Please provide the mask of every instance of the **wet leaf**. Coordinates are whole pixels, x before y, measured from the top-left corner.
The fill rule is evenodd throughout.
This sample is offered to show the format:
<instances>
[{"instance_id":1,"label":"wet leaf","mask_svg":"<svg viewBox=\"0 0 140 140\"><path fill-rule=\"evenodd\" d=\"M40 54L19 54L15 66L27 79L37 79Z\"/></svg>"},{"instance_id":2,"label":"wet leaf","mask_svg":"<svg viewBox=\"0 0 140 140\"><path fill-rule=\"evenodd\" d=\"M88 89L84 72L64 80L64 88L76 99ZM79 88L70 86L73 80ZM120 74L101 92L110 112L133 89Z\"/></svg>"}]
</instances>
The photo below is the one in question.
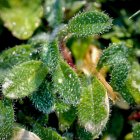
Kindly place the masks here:
<instances>
[{"instance_id":1,"label":"wet leaf","mask_svg":"<svg viewBox=\"0 0 140 140\"><path fill-rule=\"evenodd\" d=\"M95 77L91 79L91 77L88 77L86 83L85 81L85 85L83 87L82 93L79 105L78 106L78 116L80 125L84 127L88 132L92 133L93 137L93 138L97 138L101 133L104 128L105 127L109 117L109 102L106 89L105 88L96 77Z\"/></svg>"},{"instance_id":2,"label":"wet leaf","mask_svg":"<svg viewBox=\"0 0 140 140\"><path fill-rule=\"evenodd\" d=\"M29 95L30 94L38 88L44 79L47 73L47 69L41 61L29 61L20 64L14 67L13 68L6 76L3 83L2 88L2 89L4 96L5 96L12 99L22 98Z\"/></svg>"},{"instance_id":3,"label":"wet leaf","mask_svg":"<svg viewBox=\"0 0 140 140\"><path fill-rule=\"evenodd\" d=\"M79 103L80 97L80 82L77 75L72 69L73 68L69 68L71 67L63 61L60 61L59 65L56 69L53 75L54 89L55 89L54 92L58 94L58 98L62 99L63 102L67 104L75 105Z\"/></svg>"},{"instance_id":4,"label":"wet leaf","mask_svg":"<svg viewBox=\"0 0 140 140\"><path fill-rule=\"evenodd\" d=\"M56 68L59 62L60 58L59 50L58 46L58 42L56 41L52 41L54 42L46 43L42 43L42 50L40 55L41 57L41 59L46 65L47 66L50 73L54 73L53 72Z\"/></svg>"},{"instance_id":5,"label":"wet leaf","mask_svg":"<svg viewBox=\"0 0 140 140\"><path fill-rule=\"evenodd\" d=\"M69 21L68 26L68 33L71 33L76 36L87 36L91 35L100 34L104 32L109 30L111 27L112 23L112 19L106 14L102 12L92 11L87 11L89 12L85 12L78 14Z\"/></svg>"},{"instance_id":6,"label":"wet leaf","mask_svg":"<svg viewBox=\"0 0 140 140\"><path fill-rule=\"evenodd\" d=\"M6 27L11 31L14 36L20 39L27 39L32 36L33 33L35 29L39 26L40 22L40 19L42 15L43 11L43 10L41 6L41 2L40 0L30 1L12 0L7 0L3 1L4 0L0 1L0 16L1 18L4 22L5 27Z\"/></svg>"},{"instance_id":7,"label":"wet leaf","mask_svg":"<svg viewBox=\"0 0 140 140\"><path fill-rule=\"evenodd\" d=\"M0 53L0 69L4 69L11 68L15 65L19 64L23 62L31 60L30 59L30 54L33 50L33 49L30 45L26 44L28 45L18 45L16 46L3 51L4 52Z\"/></svg>"}]
</instances>

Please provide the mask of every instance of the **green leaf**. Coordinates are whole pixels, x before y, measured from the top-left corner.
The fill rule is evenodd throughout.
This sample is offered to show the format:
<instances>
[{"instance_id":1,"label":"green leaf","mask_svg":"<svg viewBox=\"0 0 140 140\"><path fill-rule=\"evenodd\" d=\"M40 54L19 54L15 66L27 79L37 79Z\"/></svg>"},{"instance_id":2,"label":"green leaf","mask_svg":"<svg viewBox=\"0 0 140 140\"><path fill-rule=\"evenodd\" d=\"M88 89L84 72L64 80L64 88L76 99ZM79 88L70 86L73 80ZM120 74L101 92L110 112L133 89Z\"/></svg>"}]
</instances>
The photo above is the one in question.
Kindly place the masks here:
<instances>
[{"instance_id":1,"label":"green leaf","mask_svg":"<svg viewBox=\"0 0 140 140\"><path fill-rule=\"evenodd\" d=\"M76 135L78 139L79 140L93 140L93 138L92 133L89 132L85 130L86 129L79 126L77 126L76 129Z\"/></svg>"},{"instance_id":2,"label":"green leaf","mask_svg":"<svg viewBox=\"0 0 140 140\"><path fill-rule=\"evenodd\" d=\"M21 98L22 98L29 95L30 94L38 88L44 79L47 73L47 70L43 63L40 61L29 61L20 64L14 67L13 68L7 75L4 80L2 87L3 94L8 98L14 99Z\"/></svg>"},{"instance_id":3,"label":"green leaf","mask_svg":"<svg viewBox=\"0 0 140 140\"><path fill-rule=\"evenodd\" d=\"M49 1L51 0L46 0L45 3L44 9L45 15L46 20L48 21L50 26L54 27L59 25L62 21L63 17L63 10L62 12L63 8L62 10L63 6L63 0L53 0Z\"/></svg>"},{"instance_id":4,"label":"green leaf","mask_svg":"<svg viewBox=\"0 0 140 140\"><path fill-rule=\"evenodd\" d=\"M78 106L78 116L80 125L84 127L88 132L92 133L93 137L93 138L97 138L101 133L104 128L105 127L109 117L109 102L106 89L105 88L95 76L92 80L89 76L87 79L87 84L85 81L85 85L83 85L83 89L80 101L80 103ZM86 78L84 79L86 80Z\"/></svg>"},{"instance_id":5,"label":"green leaf","mask_svg":"<svg viewBox=\"0 0 140 140\"><path fill-rule=\"evenodd\" d=\"M50 128L46 128L41 126L42 125L36 124L35 124L33 128L33 132L37 134L41 139L42 140L63 140L63 138L54 130Z\"/></svg>"},{"instance_id":6,"label":"green leaf","mask_svg":"<svg viewBox=\"0 0 140 140\"><path fill-rule=\"evenodd\" d=\"M70 108L71 106L61 101L61 99L57 99L55 103L55 111L60 113L67 112Z\"/></svg>"},{"instance_id":7,"label":"green leaf","mask_svg":"<svg viewBox=\"0 0 140 140\"><path fill-rule=\"evenodd\" d=\"M128 63L129 58L130 60L129 56L130 58L131 49L127 48L124 43L112 43L114 44L110 44L108 48L103 51L102 56L101 56L99 61L98 63L98 67L99 69L105 66L113 68L111 67L114 66L116 64L124 62L125 64L125 62Z\"/></svg>"},{"instance_id":8,"label":"green leaf","mask_svg":"<svg viewBox=\"0 0 140 140\"><path fill-rule=\"evenodd\" d=\"M128 91L131 95L137 104L140 104L140 66L138 62L134 62L131 68L131 71L129 73L125 83L126 85L126 87Z\"/></svg>"},{"instance_id":9,"label":"green leaf","mask_svg":"<svg viewBox=\"0 0 140 140\"><path fill-rule=\"evenodd\" d=\"M12 104L9 100L5 99L4 100L0 100L0 139L9 139L10 135L11 137L14 121L14 112Z\"/></svg>"},{"instance_id":10,"label":"green leaf","mask_svg":"<svg viewBox=\"0 0 140 140\"><path fill-rule=\"evenodd\" d=\"M102 12L92 11L87 11L89 12L85 12L78 14L69 21L68 26L68 33L71 33L76 36L86 36L91 35L100 34L104 32L109 30L111 27L112 23L112 19L106 14Z\"/></svg>"},{"instance_id":11,"label":"green leaf","mask_svg":"<svg viewBox=\"0 0 140 140\"><path fill-rule=\"evenodd\" d=\"M2 82L4 78L9 72L9 71L13 66L29 60L31 59L30 56L31 52L32 54L33 48L29 45L18 45L16 46L11 48L3 51L4 52L0 53L0 83Z\"/></svg>"},{"instance_id":12,"label":"green leaf","mask_svg":"<svg viewBox=\"0 0 140 140\"><path fill-rule=\"evenodd\" d=\"M0 55L0 69L3 69L12 68L12 66L19 64L23 62L31 60L30 59L30 54L33 50L33 48L29 45L18 45L16 46L11 48L3 51Z\"/></svg>"},{"instance_id":13,"label":"green leaf","mask_svg":"<svg viewBox=\"0 0 140 140\"><path fill-rule=\"evenodd\" d=\"M41 1L39 0L34 0L34 2L30 1L12 0L4 0L6 1L1 0L0 3L0 16L1 18L4 22L5 27L6 27L11 31L14 36L20 39L28 39L33 34L34 30L38 27L40 23L40 19L42 15L43 11L43 9L41 6Z\"/></svg>"},{"instance_id":14,"label":"green leaf","mask_svg":"<svg viewBox=\"0 0 140 140\"><path fill-rule=\"evenodd\" d=\"M139 140L140 136L140 123L137 123L133 125L133 140Z\"/></svg>"},{"instance_id":15,"label":"green leaf","mask_svg":"<svg viewBox=\"0 0 140 140\"><path fill-rule=\"evenodd\" d=\"M57 112L57 114L59 122L59 128L62 132L69 129L72 124L76 118L76 112L75 108L71 107L69 110L62 113L61 112Z\"/></svg>"},{"instance_id":16,"label":"green leaf","mask_svg":"<svg viewBox=\"0 0 140 140\"><path fill-rule=\"evenodd\" d=\"M46 43L42 43L41 59L46 65L47 66L50 73L54 73L53 72L57 66L59 62L60 58L60 56L58 46L58 42L56 41L52 41L54 42Z\"/></svg>"},{"instance_id":17,"label":"green leaf","mask_svg":"<svg viewBox=\"0 0 140 140\"><path fill-rule=\"evenodd\" d=\"M126 86L126 81L129 74L130 68L131 68L129 63L126 62L128 61L120 63L119 63L114 66L111 72L111 78L110 83L114 90L120 93L125 100L130 104L134 104L135 102L133 98L132 94L130 94Z\"/></svg>"},{"instance_id":18,"label":"green leaf","mask_svg":"<svg viewBox=\"0 0 140 140\"><path fill-rule=\"evenodd\" d=\"M54 101L54 96L51 90L51 89L50 85L51 86L49 82L45 80L40 86L38 90L32 94L32 96L30 98L35 107L40 111L42 111L44 113L48 114L52 112L53 110L54 112L54 103L55 99Z\"/></svg>"},{"instance_id":19,"label":"green leaf","mask_svg":"<svg viewBox=\"0 0 140 140\"><path fill-rule=\"evenodd\" d=\"M133 58L131 58L132 50L127 47L126 47L124 43L112 43L108 48L104 50L102 55L99 61L98 65L98 69L102 68L103 67L108 67L111 75L110 83L114 90L121 94L124 99L130 104L134 104L135 102L133 98L133 95L129 92L127 87L126 86L126 82L127 78L129 75L132 68L131 65Z\"/></svg>"},{"instance_id":20,"label":"green leaf","mask_svg":"<svg viewBox=\"0 0 140 140\"><path fill-rule=\"evenodd\" d=\"M80 82L77 75L68 64L65 63L67 62L61 61L60 62L53 75L54 89L55 89L54 92L58 94L58 96L64 103L74 105L74 106L78 104L80 99L80 91L81 93L80 86L81 88L80 83Z\"/></svg>"}]
</instances>

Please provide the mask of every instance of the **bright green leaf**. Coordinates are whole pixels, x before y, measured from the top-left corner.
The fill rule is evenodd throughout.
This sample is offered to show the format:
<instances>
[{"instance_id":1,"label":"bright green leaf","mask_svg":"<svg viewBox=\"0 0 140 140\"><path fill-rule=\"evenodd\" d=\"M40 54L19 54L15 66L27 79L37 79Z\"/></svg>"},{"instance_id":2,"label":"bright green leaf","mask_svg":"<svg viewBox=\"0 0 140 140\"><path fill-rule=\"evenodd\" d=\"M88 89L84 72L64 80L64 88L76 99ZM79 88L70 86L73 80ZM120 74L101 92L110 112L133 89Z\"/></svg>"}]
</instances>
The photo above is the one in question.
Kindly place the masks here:
<instances>
[{"instance_id":1,"label":"bright green leaf","mask_svg":"<svg viewBox=\"0 0 140 140\"><path fill-rule=\"evenodd\" d=\"M59 122L59 129L62 131L64 131L70 128L70 127L76 118L76 112L75 108L71 107L69 110L62 113L61 112L57 112L57 114Z\"/></svg>"},{"instance_id":2,"label":"bright green leaf","mask_svg":"<svg viewBox=\"0 0 140 140\"><path fill-rule=\"evenodd\" d=\"M85 12L78 14L69 21L68 26L68 33L71 33L76 36L86 36L91 35L100 34L104 32L109 30L111 27L112 23L112 19L106 14L102 12L92 11L87 11L89 12Z\"/></svg>"},{"instance_id":3,"label":"bright green leaf","mask_svg":"<svg viewBox=\"0 0 140 140\"><path fill-rule=\"evenodd\" d=\"M1 0L0 3L0 16L4 22L5 27L6 27L11 31L14 36L20 39L28 39L33 34L34 30L38 27L40 23L40 19L42 15L43 11L43 9L41 6L41 1L39 0L34 0L34 2L29 0L30 1L12 0L4 0L6 1Z\"/></svg>"},{"instance_id":4,"label":"bright green leaf","mask_svg":"<svg viewBox=\"0 0 140 140\"><path fill-rule=\"evenodd\" d=\"M109 102L106 89L105 88L100 82L97 78L94 77L92 80L89 76L86 83L85 81L85 86L84 84L82 94L81 96L80 103L78 106L78 114L79 122L81 126L85 127L86 130L92 133L93 137L93 138L97 138L101 133L105 126L108 120L109 116ZM86 78L85 79L86 81Z\"/></svg>"},{"instance_id":5,"label":"bright green leaf","mask_svg":"<svg viewBox=\"0 0 140 140\"><path fill-rule=\"evenodd\" d=\"M10 135L11 137L13 127L14 119L14 112L12 104L9 100L5 99L4 100L0 100L0 138L1 140L4 139L8 139L9 137Z\"/></svg>"},{"instance_id":6,"label":"bright green leaf","mask_svg":"<svg viewBox=\"0 0 140 140\"><path fill-rule=\"evenodd\" d=\"M126 83L125 81L126 87L129 92L134 99L137 104L140 104L140 65L136 62L134 62L132 66L131 71L130 71L126 81Z\"/></svg>"},{"instance_id":7,"label":"bright green leaf","mask_svg":"<svg viewBox=\"0 0 140 140\"><path fill-rule=\"evenodd\" d=\"M40 124L35 124L33 128L33 132L37 134L41 139L42 140L63 140L63 138L54 130L50 128L46 128L39 125Z\"/></svg>"},{"instance_id":8,"label":"bright green leaf","mask_svg":"<svg viewBox=\"0 0 140 140\"><path fill-rule=\"evenodd\" d=\"M44 79L47 73L47 70L43 63L40 61L29 61L20 64L14 67L13 68L7 75L4 80L2 87L3 94L7 97L13 99L21 98L27 96L37 89L40 85Z\"/></svg>"},{"instance_id":9,"label":"bright green leaf","mask_svg":"<svg viewBox=\"0 0 140 140\"><path fill-rule=\"evenodd\" d=\"M0 55L0 68L3 69L10 68L15 65L19 64L23 62L31 60L30 59L30 54L33 50L33 48L29 45L18 45L16 46L11 48L3 51Z\"/></svg>"},{"instance_id":10,"label":"bright green leaf","mask_svg":"<svg viewBox=\"0 0 140 140\"><path fill-rule=\"evenodd\" d=\"M63 102L67 104L75 105L79 103L80 97L80 93L81 89L80 82L77 75L68 64L65 63L67 62L61 61L60 61L59 65L56 69L53 75L54 89L55 91L54 92L58 94L59 98L62 99Z\"/></svg>"}]
</instances>

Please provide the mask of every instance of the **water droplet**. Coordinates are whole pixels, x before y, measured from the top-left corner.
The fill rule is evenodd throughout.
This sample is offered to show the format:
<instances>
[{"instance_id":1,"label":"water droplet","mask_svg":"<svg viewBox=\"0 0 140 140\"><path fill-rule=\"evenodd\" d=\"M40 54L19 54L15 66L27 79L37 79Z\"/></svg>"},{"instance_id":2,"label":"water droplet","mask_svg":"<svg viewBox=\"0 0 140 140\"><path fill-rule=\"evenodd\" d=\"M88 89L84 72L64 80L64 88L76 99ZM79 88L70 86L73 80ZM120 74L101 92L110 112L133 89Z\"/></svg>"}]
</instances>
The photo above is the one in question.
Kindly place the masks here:
<instances>
[{"instance_id":1,"label":"water droplet","mask_svg":"<svg viewBox=\"0 0 140 140\"><path fill-rule=\"evenodd\" d=\"M58 83L62 83L63 80L62 79L58 79Z\"/></svg>"}]
</instances>

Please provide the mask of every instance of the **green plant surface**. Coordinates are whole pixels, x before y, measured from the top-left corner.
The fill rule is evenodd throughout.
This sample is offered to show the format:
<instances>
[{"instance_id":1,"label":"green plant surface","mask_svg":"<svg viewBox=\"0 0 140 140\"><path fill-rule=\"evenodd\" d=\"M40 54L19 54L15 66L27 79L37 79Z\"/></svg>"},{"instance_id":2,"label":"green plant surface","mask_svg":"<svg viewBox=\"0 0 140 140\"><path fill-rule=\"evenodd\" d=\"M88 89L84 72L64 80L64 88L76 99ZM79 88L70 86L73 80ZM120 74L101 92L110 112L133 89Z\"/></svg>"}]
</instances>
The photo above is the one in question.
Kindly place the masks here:
<instances>
[{"instance_id":1,"label":"green plant surface","mask_svg":"<svg viewBox=\"0 0 140 140\"><path fill-rule=\"evenodd\" d=\"M0 140L7 139L12 135L13 126L14 122L14 112L12 104L12 102L6 99L2 100L0 100Z\"/></svg>"},{"instance_id":2,"label":"green plant surface","mask_svg":"<svg viewBox=\"0 0 140 140\"><path fill-rule=\"evenodd\" d=\"M48 82L48 81L45 80L45 82L44 80L40 86L37 91L34 91L36 92L32 94L30 98L35 107L40 111L41 111L46 114L50 114L49 113L54 111L54 105L55 101L54 96L51 90L51 89L50 85L51 86Z\"/></svg>"},{"instance_id":3,"label":"green plant surface","mask_svg":"<svg viewBox=\"0 0 140 140\"><path fill-rule=\"evenodd\" d=\"M28 61L20 64L14 67L13 68L7 76L5 77L2 88L3 92L4 95L9 98L13 99L22 98L29 95L30 94L38 88L44 79L47 73L47 69L46 68L41 61L36 61L32 60L34 61Z\"/></svg>"},{"instance_id":4,"label":"green plant surface","mask_svg":"<svg viewBox=\"0 0 140 140\"><path fill-rule=\"evenodd\" d=\"M137 123L133 125L133 140L139 140L140 136L140 123Z\"/></svg>"},{"instance_id":5,"label":"green plant surface","mask_svg":"<svg viewBox=\"0 0 140 140\"><path fill-rule=\"evenodd\" d=\"M68 25L68 29L67 29L69 33L72 33L73 35L80 36L85 36L97 34L101 34L106 31L107 31L111 28L112 22L112 21L109 17L109 16L103 13L95 11L88 11L90 12L85 12L77 14L77 15L70 20Z\"/></svg>"},{"instance_id":6,"label":"green plant surface","mask_svg":"<svg viewBox=\"0 0 140 140\"><path fill-rule=\"evenodd\" d=\"M104 87L99 81L96 77L95 77L91 79L90 80L90 76L88 80L87 78L87 83L84 85L81 97L80 102L78 106L78 116L80 125L84 126L87 132L88 131L92 133L94 139L98 137L98 135L100 135L102 130L103 130L109 118L109 102L106 89Z\"/></svg>"},{"instance_id":7,"label":"green plant surface","mask_svg":"<svg viewBox=\"0 0 140 140\"><path fill-rule=\"evenodd\" d=\"M0 3L0 16L1 18L4 22L4 26L6 26L13 34L15 36L20 39L28 39L33 34L34 30L38 27L40 23L40 19L42 15L43 11L43 10L40 4L41 1L39 0L35 0L34 2L30 1L11 0L4 0L6 1L1 0Z\"/></svg>"},{"instance_id":8,"label":"green plant surface","mask_svg":"<svg viewBox=\"0 0 140 140\"><path fill-rule=\"evenodd\" d=\"M64 140L56 131L51 128L45 128L39 125L40 124L35 124L34 129L33 127L33 131L42 139L40 140L44 140L48 139L49 140L53 139L56 140L54 139L59 140Z\"/></svg>"},{"instance_id":9,"label":"green plant surface","mask_svg":"<svg viewBox=\"0 0 140 140\"><path fill-rule=\"evenodd\" d=\"M79 80L77 75L68 64L65 63L67 62L61 61L60 61L59 65L55 71L53 76L54 88L55 89L54 92L59 94L60 97L58 98L61 98L64 103L73 105L77 105L79 103L80 95L80 90L81 92L80 85L81 87L80 82L80 80Z\"/></svg>"},{"instance_id":10,"label":"green plant surface","mask_svg":"<svg viewBox=\"0 0 140 140\"><path fill-rule=\"evenodd\" d=\"M0 92L0 140L92 140L139 140L140 122L140 44L139 40L140 34L140 11L136 1L117 0L99 0L95 1L91 0L28 0L0 0Z\"/></svg>"}]
</instances>

